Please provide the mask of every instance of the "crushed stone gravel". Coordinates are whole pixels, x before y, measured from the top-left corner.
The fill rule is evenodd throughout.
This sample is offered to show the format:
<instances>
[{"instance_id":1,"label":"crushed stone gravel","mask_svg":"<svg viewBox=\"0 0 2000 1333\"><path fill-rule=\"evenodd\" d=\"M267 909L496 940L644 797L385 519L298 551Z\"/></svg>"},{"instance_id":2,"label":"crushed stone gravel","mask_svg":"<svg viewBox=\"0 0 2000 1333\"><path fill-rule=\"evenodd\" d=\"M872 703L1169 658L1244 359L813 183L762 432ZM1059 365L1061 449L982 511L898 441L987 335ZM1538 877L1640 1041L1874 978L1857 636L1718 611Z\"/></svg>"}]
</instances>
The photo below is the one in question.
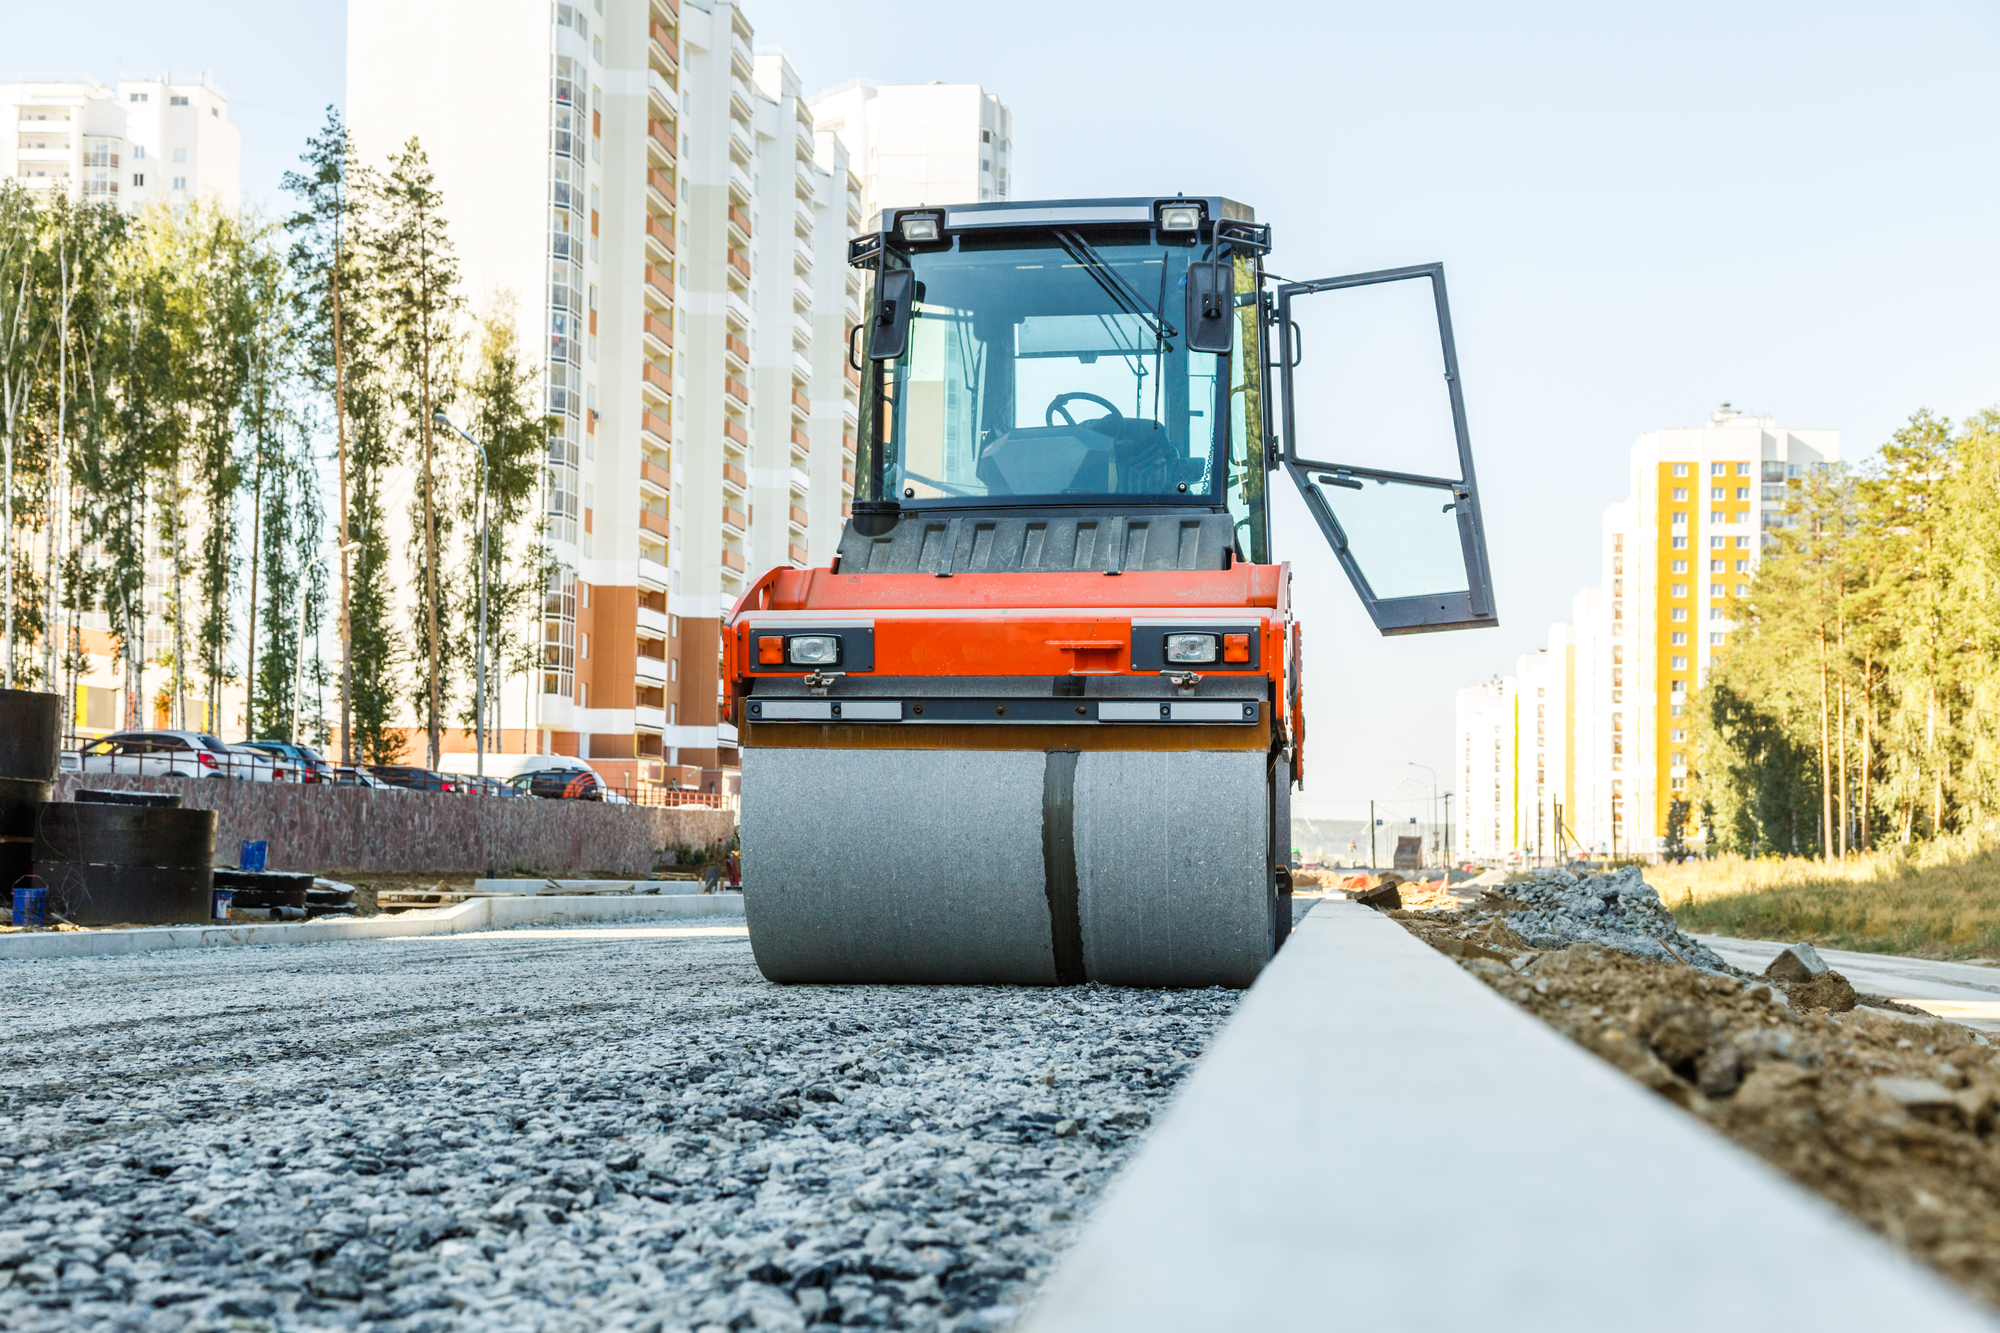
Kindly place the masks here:
<instances>
[{"instance_id":1,"label":"crushed stone gravel","mask_svg":"<svg viewBox=\"0 0 2000 1333\"><path fill-rule=\"evenodd\" d=\"M1008 1328L1138 1136L1238 1002L1239 993L1075 989L778 987L761 980L743 937L587 938L523 930L505 939L443 937L21 962L0 966L0 1004L10 1016L0 1049L0 1327L14 1329L690 1330L789 1330L832 1324L929 1330Z\"/></svg>"},{"instance_id":2,"label":"crushed stone gravel","mask_svg":"<svg viewBox=\"0 0 2000 1333\"><path fill-rule=\"evenodd\" d=\"M1730 973L1735 971L1711 950L1683 932L1636 865L1612 873L1580 876L1559 868L1506 884L1498 894L1518 905L1508 910L1509 925L1530 948L1558 949L1574 943L1589 943L1640 956L1683 962L1711 972Z\"/></svg>"}]
</instances>

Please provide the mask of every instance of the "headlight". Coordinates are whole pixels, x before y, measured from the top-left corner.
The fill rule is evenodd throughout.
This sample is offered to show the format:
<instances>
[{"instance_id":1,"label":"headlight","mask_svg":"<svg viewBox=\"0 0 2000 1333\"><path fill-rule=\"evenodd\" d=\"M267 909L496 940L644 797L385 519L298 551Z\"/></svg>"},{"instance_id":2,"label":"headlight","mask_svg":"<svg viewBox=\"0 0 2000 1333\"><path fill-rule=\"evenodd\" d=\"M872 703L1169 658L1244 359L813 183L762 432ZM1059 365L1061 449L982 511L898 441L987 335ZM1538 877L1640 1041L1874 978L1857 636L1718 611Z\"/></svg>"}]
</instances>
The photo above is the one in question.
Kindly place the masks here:
<instances>
[{"instance_id":1,"label":"headlight","mask_svg":"<svg viewBox=\"0 0 2000 1333\"><path fill-rule=\"evenodd\" d=\"M1165 635L1165 660L1170 663L1181 664L1202 664L1215 662L1219 654L1218 637L1212 634L1190 633Z\"/></svg>"},{"instance_id":2,"label":"headlight","mask_svg":"<svg viewBox=\"0 0 2000 1333\"><path fill-rule=\"evenodd\" d=\"M935 214L916 214L903 217L900 222L900 231L904 241L912 243L925 243L936 242L939 237L939 220Z\"/></svg>"},{"instance_id":3,"label":"headlight","mask_svg":"<svg viewBox=\"0 0 2000 1333\"><path fill-rule=\"evenodd\" d=\"M1188 204L1168 204L1161 207L1159 227L1163 231L1194 231L1198 229L1202 211L1198 205Z\"/></svg>"},{"instance_id":4,"label":"headlight","mask_svg":"<svg viewBox=\"0 0 2000 1333\"><path fill-rule=\"evenodd\" d=\"M836 665L840 658L840 639L834 635L801 635L790 637L787 641L787 655L792 664L818 667Z\"/></svg>"}]
</instances>

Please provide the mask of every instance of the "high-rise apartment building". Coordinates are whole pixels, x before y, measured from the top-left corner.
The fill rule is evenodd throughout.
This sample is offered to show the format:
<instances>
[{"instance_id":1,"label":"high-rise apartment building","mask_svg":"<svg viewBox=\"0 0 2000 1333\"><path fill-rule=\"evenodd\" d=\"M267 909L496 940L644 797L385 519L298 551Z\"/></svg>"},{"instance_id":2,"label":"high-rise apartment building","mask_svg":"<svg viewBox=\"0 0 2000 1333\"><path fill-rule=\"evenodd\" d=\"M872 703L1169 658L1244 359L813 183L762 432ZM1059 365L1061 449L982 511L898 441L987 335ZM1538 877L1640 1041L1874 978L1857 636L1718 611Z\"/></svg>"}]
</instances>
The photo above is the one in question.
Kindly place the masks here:
<instances>
[{"instance_id":1,"label":"high-rise apartment building","mask_svg":"<svg viewBox=\"0 0 2000 1333\"><path fill-rule=\"evenodd\" d=\"M1731 610L1748 589L1763 548L1786 523L1787 481L1838 459L1838 431L1782 429L1773 418L1742 415L1725 405L1704 426L1648 432L1632 446L1631 497L1607 508L1601 529L1601 584L1577 595L1573 620L1552 628L1548 648L1518 664L1516 674L1458 692L1456 757L1464 792L1463 844L1470 856L1550 856L1579 844L1598 855L1651 855L1667 837L1671 804L1688 790L1692 754L1690 700L1736 626ZM1561 804L1562 837L1556 837L1555 810ZM1551 747L1559 729L1561 754Z\"/></svg>"},{"instance_id":2,"label":"high-rise apartment building","mask_svg":"<svg viewBox=\"0 0 2000 1333\"><path fill-rule=\"evenodd\" d=\"M84 80L28 80L0 85L0 175L36 192L63 193L70 199L109 204L131 213L154 199L181 200L207 196L234 210L240 199L240 132L228 119L227 99L206 77L185 83L165 75L122 75L116 87Z\"/></svg>"},{"instance_id":3,"label":"high-rise apartment building","mask_svg":"<svg viewBox=\"0 0 2000 1333\"><path fill-rule=\"evenodd\" d=\"M997 97L975 84L888 85L860 78L820 92L809 103L819 125L839 135L850 151L862 183L862 212L869 217L887 207L1005 200L1011 196L1011 115Z\"/></svg>"},{"instance_id":4,"label":"high-rise apartment building","mask_svg":"<svg viewBox=\"0 0 2000 1333\"><path fill-rule=\"evenodd\" d=\"M542 669L500 680L489 772L505 772L530 753L578 755L619 783L680 782L728 791L736 777L734 734L718 713L720 617L764 568L830 558L838 539L852 454L857 383L845 370L844 333L858 317L859 287L845 273L844 240L860 221L860 190L837 139L819 132L782 57L754 55L750 21L730 0L596 0L503 10L459 0L412 8L378 0L349 4L349 125L363 160L378 164L414 136L425 148L442 194L466 292L490 308L512 308L523 346L544 362L545 410L559 422L546 458L542 538L556 567L541 616ZM470 734L447 735L448 768L470 767ZM532 533L509 534L510 549L533 551Z\"/></svg>"}]
</instances>

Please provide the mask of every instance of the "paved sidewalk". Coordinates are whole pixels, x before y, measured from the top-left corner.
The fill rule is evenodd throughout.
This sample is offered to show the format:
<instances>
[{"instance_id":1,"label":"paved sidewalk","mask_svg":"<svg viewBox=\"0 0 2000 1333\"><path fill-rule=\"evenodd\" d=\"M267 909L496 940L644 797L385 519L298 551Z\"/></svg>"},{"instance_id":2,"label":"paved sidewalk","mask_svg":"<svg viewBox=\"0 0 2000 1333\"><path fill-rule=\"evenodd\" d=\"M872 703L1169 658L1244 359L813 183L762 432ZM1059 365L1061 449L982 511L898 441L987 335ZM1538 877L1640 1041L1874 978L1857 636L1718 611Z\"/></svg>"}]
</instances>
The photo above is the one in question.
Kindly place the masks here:
<instances>
[{"instance_id":1,"label":"paved sidewalk","mask_svg":"<svg viewBox=\"0 0 2000 1333\"><path fill-rule=\"evenodd\" d=\"M1945 962L1885 954L1818 948L1819 956L1860 991L1881 995L1985 1032L2000 1032L2000 968L1975 963ZM1698 934L1697 938L1738 968L1760 973L1787 944Z\"/></svg>"}]
</instances>

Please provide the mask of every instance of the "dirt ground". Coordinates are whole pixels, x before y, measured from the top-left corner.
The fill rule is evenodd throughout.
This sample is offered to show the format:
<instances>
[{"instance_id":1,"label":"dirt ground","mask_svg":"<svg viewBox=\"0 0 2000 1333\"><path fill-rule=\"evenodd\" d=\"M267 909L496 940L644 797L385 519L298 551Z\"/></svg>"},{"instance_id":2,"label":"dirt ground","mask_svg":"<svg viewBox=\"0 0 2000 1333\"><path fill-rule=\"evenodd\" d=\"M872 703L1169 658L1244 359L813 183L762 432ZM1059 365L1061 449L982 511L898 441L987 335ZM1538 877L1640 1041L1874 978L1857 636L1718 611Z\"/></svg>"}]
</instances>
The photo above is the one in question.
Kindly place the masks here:
<instances>
[{"instance_id":1,"label":"dirt ground","mask_svg":"<svg viewBox=\"0 0 2000 1333\"><path fill-rule=\"evenodd\" d=\"M1871 996L1859 996L1835 973L1783 989L1586 945L1544 952L1527 948L1505 922L1506 899L1490 894L1474 906L1452 911L1390 914L1527 1011L1712 1126L1994 1307L2000 1306L2000 1050L1971 1030Z\"/></svg>"}]
</instances>

